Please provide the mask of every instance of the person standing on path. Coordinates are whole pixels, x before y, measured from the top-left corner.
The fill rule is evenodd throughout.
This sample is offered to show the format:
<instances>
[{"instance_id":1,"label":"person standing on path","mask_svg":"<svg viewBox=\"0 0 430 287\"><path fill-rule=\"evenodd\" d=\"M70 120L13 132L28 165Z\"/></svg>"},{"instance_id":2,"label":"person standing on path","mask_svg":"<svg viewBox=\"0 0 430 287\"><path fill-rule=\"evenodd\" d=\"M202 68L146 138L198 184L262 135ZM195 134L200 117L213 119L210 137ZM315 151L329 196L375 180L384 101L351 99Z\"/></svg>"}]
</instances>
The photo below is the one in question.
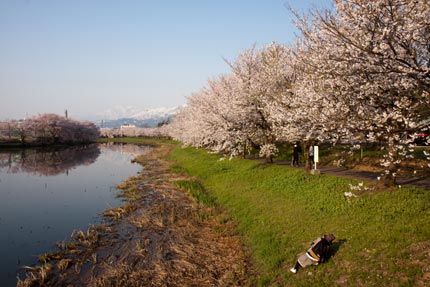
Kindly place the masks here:
<instances>
[{"instance_id":1,"label":"person standing on path","mask_svg":"<svg viewBox=\"0 0 430 287\"><path fill-rule=\"evenodd\" d=\"M293 168L295 166L299 166L299 156L302 151L300 146L298 142L294 144L293 153L293 160L292 164Z\"/></svg>"},{"instance_id":2,"label":"person standing on path","mask_svg":"<svg viewBox=\"0 0 430 287\"><path fill-rule=\"evenodd\" d=\"M309 147L309 160L311 167L314 163L314 148L312 144Z\"/></svg>"}]
</instances>

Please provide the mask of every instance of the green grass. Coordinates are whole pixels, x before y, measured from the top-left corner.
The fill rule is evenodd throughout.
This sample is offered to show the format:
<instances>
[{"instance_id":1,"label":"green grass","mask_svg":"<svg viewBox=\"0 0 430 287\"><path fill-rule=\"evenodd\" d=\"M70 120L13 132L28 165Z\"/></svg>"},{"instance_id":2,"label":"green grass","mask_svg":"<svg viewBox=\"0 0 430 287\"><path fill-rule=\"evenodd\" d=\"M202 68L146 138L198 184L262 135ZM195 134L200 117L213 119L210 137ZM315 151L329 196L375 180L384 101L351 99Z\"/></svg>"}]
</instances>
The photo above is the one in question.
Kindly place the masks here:
<instances>
[{"instance_id":1,"label":"green grass","mask_svg":"<svg viewBox=\"0 0 430 287\"><path fill-rule=\"evenodd\" d=\"M223 206L235 221L259 273L257 280L259 285L286 286L333 286L337 284L345 286L405 286L414 285L422 276L422 267L419 263L411 261L411 254L421 254L430 250L414 250L414 242L429 246L430 230L430 192L412 188L404 188L391 192L381 192L350 199L345 198L344 192L350 191L349 184L357 181L325 175L315 176L306 174L301 170L284 166L263 164L256 161L240 159L220 160L222 156L191 148L181 148L177 146L171 154L169 159L175 162L175 170L198 177L198 181L178 183L182 188L193 190L199 194L209 192L209 198L215 198L217 204ZM304 270L295 275L288 272L300 252L303 252L311 241L324 233L333 233L338 237L332 249L333 255L327 263Z\"/></svg>"},{"instance_id":2,"label":"green grass","mask_svg":"<svg viewBox=\"0 0 430 287\"><path fill-rule=\"evenodd\" d=\"M181 180L175 182L175 185L179 188L188 192L190 196L196 200L198 202L206 206L213 207L215 207L215 202L214 198L207 193L199 182L192 180Z\"/></svg>"}]
</instances>

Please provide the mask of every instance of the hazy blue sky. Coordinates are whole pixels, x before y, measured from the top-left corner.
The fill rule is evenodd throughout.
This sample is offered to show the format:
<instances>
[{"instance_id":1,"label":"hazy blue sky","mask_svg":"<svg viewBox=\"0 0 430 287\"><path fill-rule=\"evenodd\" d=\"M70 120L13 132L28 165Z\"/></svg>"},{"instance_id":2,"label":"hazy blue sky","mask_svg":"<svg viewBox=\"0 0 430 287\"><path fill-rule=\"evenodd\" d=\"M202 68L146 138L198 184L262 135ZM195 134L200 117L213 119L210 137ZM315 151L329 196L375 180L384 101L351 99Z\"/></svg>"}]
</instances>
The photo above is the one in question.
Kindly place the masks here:
<instances>
[{"instance_id":1,"label":"hazy blue sky","mask_svg":"<svg viewBox=\"0 0 430 287\"><path fill-rule=\"evenodd\" d=\"M17 118L51 112L63 115L65 108L74 118L89 118L115 106L134 106L138 108L170 107L185 104L187 96L204 86L208 78L227 72L228 68L222 57L233 61L237 53L250 47L255 43L260 46L276 41L282 43L292 43L297 32L291 22L291 15L286 7L287 3L294 8L305 11L309 7L330 7L331 0L271 0L249 1L219 0L203 1L87 0L0 0L0 119Z\"/></svg>"}]
</instances>

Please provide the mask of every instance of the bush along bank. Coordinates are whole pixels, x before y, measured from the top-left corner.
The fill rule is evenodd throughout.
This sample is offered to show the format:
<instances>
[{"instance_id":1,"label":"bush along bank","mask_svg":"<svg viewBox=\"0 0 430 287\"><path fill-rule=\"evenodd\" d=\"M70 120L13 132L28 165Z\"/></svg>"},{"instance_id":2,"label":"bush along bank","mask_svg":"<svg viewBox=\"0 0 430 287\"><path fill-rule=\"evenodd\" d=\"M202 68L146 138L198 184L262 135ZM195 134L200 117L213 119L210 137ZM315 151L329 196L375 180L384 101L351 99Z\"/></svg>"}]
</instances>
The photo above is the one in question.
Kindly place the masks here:
<instances>
[{"instance_id":1,"label":"bush along bank","mask_svg":"<svg viewBox=\"0 0 430 287\"><path fill-rule=\"evenodd\" d=\"M314 176L286 166L272 165L244 159L225 159L220 155L193 148L182 148L177 145L168 158L175 162L174 171L195 176L207 193L215 199L216 203L224 207L235 221L259 273L259 285L268 286L423 286L430 283L430 229L428 225L430 218L430 193L416 188L399 188L387 190L379 190L361 182L327 175ZM312 240L325 233L334 233L336 238L328 261L321 265L302 270L295 274L288 272L298 254L304 251Z\"/></svg>"}]
</instances>

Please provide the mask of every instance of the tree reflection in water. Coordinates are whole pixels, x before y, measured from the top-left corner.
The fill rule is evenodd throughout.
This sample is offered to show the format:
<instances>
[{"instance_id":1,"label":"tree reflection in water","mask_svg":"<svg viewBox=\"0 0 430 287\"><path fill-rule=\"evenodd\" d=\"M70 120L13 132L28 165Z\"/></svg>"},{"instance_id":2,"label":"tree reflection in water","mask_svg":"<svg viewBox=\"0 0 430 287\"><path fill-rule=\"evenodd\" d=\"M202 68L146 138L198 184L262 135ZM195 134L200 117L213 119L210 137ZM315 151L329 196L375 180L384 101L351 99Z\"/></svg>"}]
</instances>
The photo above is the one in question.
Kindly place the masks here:
<instances>
[{"instance_id":1,"label":"tree reflection in water","mask_svg":"<svg viewBox=\"0 0 430 287\"><path fill-rule=\"evenodd\" d=\"M105 151L106 150L118 152L122 154L130 154L136 156L137 156L146 152L150 150L152 148L149 146L147 146L135 144L119 143L110 142L102 144L100 146L101 151Z\"/></svg>"},{"instance_id":2,"label":"tree reflection in water","mask_svg":"<svg viewBox=\"0 0 430 287\"><path fill-rule=\"evenodd\" d=\"M37 262L37 254L42 254L53 250L53 243L69 238L72 230L86 230L89 224L97 224L103 221L99 216L105 209L117 207L122 204L123 199L117 197L117 191L115 186L129 177L137 174L143 168L138 164L133 164L131 159L151 149L148 147L131 144L93 144L85 146L54 147L18 149L0 148L0 253L2 260L0 264L0 286L16 286L16 271L23 265L31 266Z\"/></svg>"},{"instance_id":3,"label":"tree reflection in water","mask_svg":"<svg viewBox=\"0 0 430 287\"><path fill-rule=\"evenodd\" d=\"M9 173L16 173L21 172L44 176L51 176L65 173L74 168L81 165L89 165L95 162L100 153L100 149L98 144L92 144L88 145L72 146L63 147L12 149L0 150L0 169L5 170Z\"/></svg>"}]
</instances>

